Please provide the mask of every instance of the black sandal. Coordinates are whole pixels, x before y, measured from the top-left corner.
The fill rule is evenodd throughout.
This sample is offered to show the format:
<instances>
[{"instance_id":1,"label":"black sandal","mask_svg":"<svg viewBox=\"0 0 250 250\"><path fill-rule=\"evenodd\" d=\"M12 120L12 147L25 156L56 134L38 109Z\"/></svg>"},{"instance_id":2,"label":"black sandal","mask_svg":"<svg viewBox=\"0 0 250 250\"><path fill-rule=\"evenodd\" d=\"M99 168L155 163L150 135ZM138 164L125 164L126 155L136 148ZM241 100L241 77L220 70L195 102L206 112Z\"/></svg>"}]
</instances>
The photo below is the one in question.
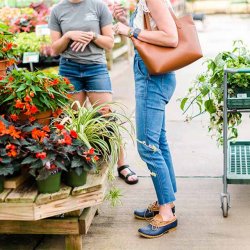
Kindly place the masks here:
<instances>
[{"instance_id":1,"label":"black sandal","mask_svg":"<svg viewBox=\"0 0 250 250\"><path fill-rule=\"evenodd\" d=\"M124 166L120 166L117 170L118 170L118 174L121 179L125 180L126 183L132 185L138 183L138 178L137 176L137 180L129 181L128 178L133 175L136 175L136 173L131 170L128 165L122 165ZM129 169L130 171L130 173L129 173L125 176L120 172L124 170L125 169Z\"/></svg>"}]
</instances>

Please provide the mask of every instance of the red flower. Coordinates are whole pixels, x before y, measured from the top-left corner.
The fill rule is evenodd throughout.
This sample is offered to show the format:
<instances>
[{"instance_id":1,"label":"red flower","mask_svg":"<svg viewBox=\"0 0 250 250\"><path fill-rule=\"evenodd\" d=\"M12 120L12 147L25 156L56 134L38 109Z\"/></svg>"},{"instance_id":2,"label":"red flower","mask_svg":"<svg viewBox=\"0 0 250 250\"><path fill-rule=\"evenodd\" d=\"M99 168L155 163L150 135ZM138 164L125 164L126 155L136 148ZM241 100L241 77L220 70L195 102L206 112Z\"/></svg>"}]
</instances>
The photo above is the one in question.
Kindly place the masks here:
<instances>
[{"instance_id":1,"label":"red flower","mask_svg":"<svg viewBox=\"0 0 250 250\"><path fill-rule=\"evenodd\" d=\"M34 97L34 92L31 91L30 94L31 97Z\"/></svg>"},{"instance_id":2,"label":"red flower","mask_svg":"<svg viewBox=\"0 0 250 250\"><path fill-rule=\"evenodd\" d=\"M50 167L51 170L56 169L57 169L57 166L54 164L53 163Z\"/></svg>"},{"instance_id":3,"label":"red flower","mask_svg":"<svg viewBox=\"0 0 250 250\"><path fill-rule=\"evenodd\" d=\"M41 159L45 159L47 155L46 156L46 152L42 152L40 153L36 153L36 158Z\"/></svg>"},{"instance_id":4,"label":"red flower","mask_svg":"<svg viewBox=\"0 0 250 250\"><path fill-rule=\"evenodd\" d=\"M92 159L90 157L86 157L86 160L89 161Z\"/></svg>"},{"instance_id":5,"label":"red flower","mask_svg":"<svg viewBox=\"0 0 250 250\"><path fill-rule=\"evenodd\" d=\"M32 105L30 109L30 112L33 114L37 113L39 111L37 107L34 105Z\"/></svg>"},{"instance_id":6,"label":"red flower","mask_svg":"<svg viewBox=\"0 0 250 250\"><path fill-rule=\"evenodd\" d=\"M64 125L60 124L58 124L57 123L56 128L60 130L64 129Z\"/></svg>"},{"instance_id":7,"label":"red flower","mask_svg":"<svg viewBox=\"0 0 250 250\"><path fill-rule=\"evenodd\" d=\"M25 105L21 100L17 99L15 105L16 108L23 109Z\"/></svg>"},{"instance_id":8,"label":"red flower","mask_svg":"<svg viewBox=\"0 0 250 250\"><path fill-rule=\"evenodd\" d=\"M29 95L26 95L25 99L24 97L24 101L29 102L33 101L32 100L32 99Z\"/></svg>"},{"instance_id":9,"label":"red flower","mask_svg":"<svg viewBox=\"0 0 250 250\"><path fill-rule=\"evenodd\" d=\"M51 85L56 85L60 82L59 81L58 79L54 79L51 83Z\"/></svg>"},{"instance_id":10,"label":"red flower","mask_svg":"<svg viewBox=\"0 0 250 250\"><path fill-rule=\"evenodd\" d=\"M68 135L67 134L64 138L64 143L68 145L71 145L72 143L72 138Z\"/></svg>"},{"instance_id":11,"label":"red flower","mask_svg":"<svg viewBox=\"0 0 250 250\"><path fill-rule=\"evenodd\" d=\"M70 133L71 137L76 139L78 136L79 135L75 132L77 131L71 130Z\"/></svg>"},{"instance_id":12,"label":"red flower","mask_svg":"<svg viewBox=\"0 0 250 250\"><path fill-rule=\"evenodd\" d=\"M12 76L10 76L9 79L10 82L13 82L14 81L14 77Z\"/></svg>"},{"instance_id":13,"label":"red flower","mask_svg":"<svg viewBox=\"0 0 250 250\"><path fill-rule=\"evenodd\" d=\"M0 76L0 81L1 81L5 78L3 76Z\"/></svg>"},{"instance_id":14,"label":"red flower","mask_svg":"<svg viewBox=\"0 0 250 250\"><path fill-rule=\"evenodd\" d=\"M94 148L90 148L88 152L88 154L93 155L95 151L95 149Z\"/></svg>"},{"instance_id":15,"label":"red flower","mask_svg":"<svg viewBox=\"0 0 250 250\"><path fill-rule=\"evenodd\" d=\"M63 78L65 83L69 85L70 84L70 80L67 78L65 77Z\"/></svg>"},{"instance_id":16,"label":"red flower","mask_svg":"<svg viewBox=\"0 0 250 250\"><path fill-rule=\"evenodd\" d=\"M13 121L16 121L20 118L15 114L11 114L10 117Z\"/></svg>"}]
</instances>

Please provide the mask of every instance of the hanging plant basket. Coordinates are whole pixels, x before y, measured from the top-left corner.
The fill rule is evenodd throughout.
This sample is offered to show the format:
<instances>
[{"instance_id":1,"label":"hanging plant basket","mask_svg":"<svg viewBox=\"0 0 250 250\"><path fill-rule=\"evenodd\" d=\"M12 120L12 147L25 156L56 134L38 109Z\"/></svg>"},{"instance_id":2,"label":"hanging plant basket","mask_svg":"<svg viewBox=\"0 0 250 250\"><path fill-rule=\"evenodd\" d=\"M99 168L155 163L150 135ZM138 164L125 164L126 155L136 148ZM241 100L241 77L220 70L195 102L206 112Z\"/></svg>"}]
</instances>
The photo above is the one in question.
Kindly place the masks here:
<instances>
[{"instance_id":1,"label":"hanging plant basket","mask_svg":"<svg viewBox=\"0 0 250 250\"><path fill-rule=\"evenodd\" d=\"M79 175L73 170L69 170L66 174L66 183L68 186L75 187L82 186L86 184L87 178L87 172L85 171L81 171L83 172Z\"/></svg>"},{"instance_id":2,"label":"hanging plant basket","mask_svg":"<svg viewBox=\"0 0 250 250\"><path fill-rule=\"evenodd\" d=\"M61 182L61 171L54 174L49 175L49 177L43 180L36 180L37 184L37 186L39 193L54 193L59 191L60 190Z\"/></svg>"},{"instance_id":3,"label":"hanging plant basket","mask_svg":"<svg viewBox=\"0 0 250 250\"><path fill-rule=\"evenodd\" d=\"M7 66L8 64L8 60L0 60L0 77L6 76Z\"/></svg>"}]
</instances>

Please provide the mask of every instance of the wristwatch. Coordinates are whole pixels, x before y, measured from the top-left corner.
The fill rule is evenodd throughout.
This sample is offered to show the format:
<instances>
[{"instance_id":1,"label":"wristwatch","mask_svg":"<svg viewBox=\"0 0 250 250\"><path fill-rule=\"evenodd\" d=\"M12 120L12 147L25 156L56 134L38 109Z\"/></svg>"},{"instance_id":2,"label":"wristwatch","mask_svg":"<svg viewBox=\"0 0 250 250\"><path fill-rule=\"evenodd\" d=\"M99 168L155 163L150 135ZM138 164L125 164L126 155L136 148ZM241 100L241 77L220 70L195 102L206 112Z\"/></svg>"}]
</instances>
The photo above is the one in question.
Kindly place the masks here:
<instances>
[{"instance_id":1,"label":"wristwatch","mask_svg":"<svg viewBox=\"0 0 250 250\"><path fill-rule=\"evenodd\" d=\"M136 27L133 31L133 37L137 39L138 39L138 37L141 31L141 29L137 28Z\"/></svg>"},{"instance_id":2,"label":"wristwatch","mask_svg":"<svg viewBox=\"0 0 250 250\"><path fill-rule=\"evenodd\" d=\"M96 39L97 41L97 39L99 35L100 34L98 34L95 32L93 32L93 37L92 41L94 42Z\"/></svg>"}]
</instances>

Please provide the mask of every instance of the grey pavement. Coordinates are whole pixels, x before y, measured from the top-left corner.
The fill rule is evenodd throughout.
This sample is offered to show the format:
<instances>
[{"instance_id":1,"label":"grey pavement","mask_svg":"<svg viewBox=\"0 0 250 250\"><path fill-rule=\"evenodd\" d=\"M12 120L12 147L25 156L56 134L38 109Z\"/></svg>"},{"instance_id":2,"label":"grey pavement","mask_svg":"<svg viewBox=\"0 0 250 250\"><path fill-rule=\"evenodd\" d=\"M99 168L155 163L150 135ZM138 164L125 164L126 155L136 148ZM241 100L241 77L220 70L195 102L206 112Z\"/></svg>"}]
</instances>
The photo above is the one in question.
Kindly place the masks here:
<instances>
[{"instance_id":1,"label":"grey pavement","mask_svg":"<svg viewBox=\"0 0 250 250\"><path fill-rule=\"evenodd\" d=\"M220 193L222 189L222 149L217 147L215 140L207 132L207 117L199 117L190 123L185 123L177 99L184 96L193 79L202 69L202 59L194 64L177 72L177 88L175 94L167 108L167 132L177 176L178 189L176 205L179 224L178 230L155 240L148 240L140 238L137 233L137 229L147 223L133 219L133 209L138 208L143 208L156 199L150 177L145 165L140 159L136 151L136 147L128 139L126 145L127 161L136 171L140 178L139 184L132 186L126 185L122 180L117 180L116 183L123 193L121 206L113 208L106 202L101 206L99 215L95 218L88 234L84 238L84 249L92 250L156 250L160 249L181 250L191 249L234 250L250 250L250 216L249 212L250 202L250 186L244 185L229 185L232 201L232 207L229 212L229 218L223 219L220 207ZM210 57L225 49L230 49L233 40L241 39L250 45L250 16L219 15L217 16L208 16L205 27L197 23L200 38L205 57ZM114 99L125 104L128 108L126 113L134 119L134 86L132 70L132 62L120 60L115 65L111 73L114 89ZM64 250L64 240L62 236L0 236L0 250L28 250L32 249L43 250ZM242 124L241 138L250 138L248 121Z\"/></svg>"}]
</instances>

